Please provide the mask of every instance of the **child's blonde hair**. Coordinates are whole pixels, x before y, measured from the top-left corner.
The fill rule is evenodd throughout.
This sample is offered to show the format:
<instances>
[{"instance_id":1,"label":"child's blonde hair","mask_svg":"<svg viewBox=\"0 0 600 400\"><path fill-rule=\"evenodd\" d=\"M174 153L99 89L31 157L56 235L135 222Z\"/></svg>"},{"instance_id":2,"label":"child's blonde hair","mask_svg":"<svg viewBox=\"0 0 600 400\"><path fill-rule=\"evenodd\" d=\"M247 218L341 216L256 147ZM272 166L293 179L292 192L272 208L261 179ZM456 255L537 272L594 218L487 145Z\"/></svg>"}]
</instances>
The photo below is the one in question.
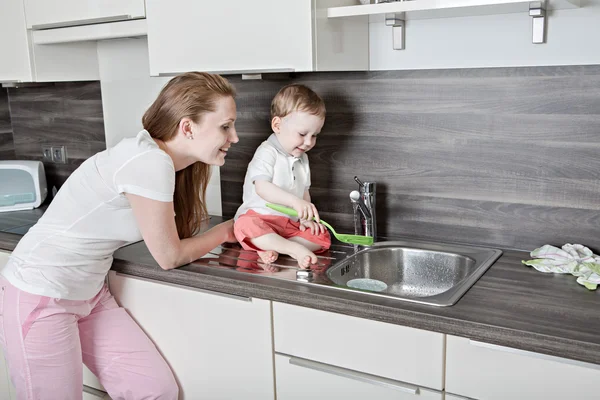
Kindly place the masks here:
<instances>
[{"instance_id":1,"label":"child's blonde hair","mask_svg":"<svg viewBox=\"0 0 600 400\"><path fill-rule=\"evenodd\" d=\"M273 99L271 105L271 119L278 117L282 118L295 111L300 111L309 113L320 117L325 118L326 110L324 102L319 95L305 85L299 84L290 84L280 89Z\"/></svg>"}]
</instances>

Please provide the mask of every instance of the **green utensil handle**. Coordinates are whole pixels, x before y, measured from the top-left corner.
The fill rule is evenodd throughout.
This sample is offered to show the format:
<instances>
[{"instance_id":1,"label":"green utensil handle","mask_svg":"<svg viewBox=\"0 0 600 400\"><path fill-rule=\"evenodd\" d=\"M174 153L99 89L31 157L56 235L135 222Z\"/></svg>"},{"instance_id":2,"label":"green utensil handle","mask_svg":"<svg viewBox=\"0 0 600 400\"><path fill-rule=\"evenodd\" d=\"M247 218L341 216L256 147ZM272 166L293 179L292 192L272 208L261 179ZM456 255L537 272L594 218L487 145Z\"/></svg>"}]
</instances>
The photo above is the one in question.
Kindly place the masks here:
<instances>
[{"instance_id":1,"label":"green utensil handle","mask_svg":"<svg viewBox=\"0 0 600 400\"><path fill-rule=\"evenodd\" d=\"M287 215L296 217L298 216L297 212L293 209L285 206L269 203L267 203L266 206L276 211L283 213Z\"/></svg>"}]
</instances>

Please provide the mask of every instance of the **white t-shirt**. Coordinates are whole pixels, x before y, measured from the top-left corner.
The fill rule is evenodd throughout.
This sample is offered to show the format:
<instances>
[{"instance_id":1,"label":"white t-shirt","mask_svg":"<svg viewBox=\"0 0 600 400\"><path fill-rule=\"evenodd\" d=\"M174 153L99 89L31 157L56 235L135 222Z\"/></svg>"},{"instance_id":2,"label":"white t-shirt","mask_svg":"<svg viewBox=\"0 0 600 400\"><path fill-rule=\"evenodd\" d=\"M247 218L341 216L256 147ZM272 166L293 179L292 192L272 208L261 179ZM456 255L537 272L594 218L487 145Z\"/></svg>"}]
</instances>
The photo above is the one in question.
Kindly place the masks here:
<instances>
[{"instance_id":1,"label":"white t-shirt","mask_svg":"<svg viewBox=\"0 0 600 400\"><path fill-rule=\"evenodd\" d=\"M113 254L118 248L142 239L130 205L124 193L129 193L164 202L172 202L175 184L175 170L170 156L160 149L145 129L134 138L124 139L115 146L89 158L67 179L44 214L20 241L1 274L14 286L29 293L56 298L75 300L87 300L96 295L102 287L106 275L112 264Z\"/></svg>"},{"instance_id":2,"label":"white t-shirt","mask_svg":"<svg viewBox=\"0 0 600 400\"><path fill-rule=\"evenodd\" d=\"M258 180L263 180L271 182L280 188L302 199L305 191L310 188L311 180L308 158L305 152L299 159L287 153L282 147L275 135L273 134L258 147L248 166L243 188L243 203L236 212L235 219L244 214L249 210L253 210L258 213L268 215L277 215L290 217L266 207L266 201L256 193L254 182Z\"/></svg>"}]
</instances>

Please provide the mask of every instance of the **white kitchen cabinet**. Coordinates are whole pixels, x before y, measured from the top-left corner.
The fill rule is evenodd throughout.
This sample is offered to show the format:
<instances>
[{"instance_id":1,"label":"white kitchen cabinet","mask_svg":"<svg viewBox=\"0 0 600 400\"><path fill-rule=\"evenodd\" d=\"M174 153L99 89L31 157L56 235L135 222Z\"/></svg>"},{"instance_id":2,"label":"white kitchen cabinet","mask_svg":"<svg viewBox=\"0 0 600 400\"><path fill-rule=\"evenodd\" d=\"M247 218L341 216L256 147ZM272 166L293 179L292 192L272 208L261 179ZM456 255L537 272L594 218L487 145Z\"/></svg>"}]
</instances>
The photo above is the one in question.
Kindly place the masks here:
<instances>
[{"instance_id":1,"label":"white kitchen cabinet","mask_svg":"<svg viewBox=\"0 0 600 400\"><path fill-rule=\"evenodd\" d=\"M16 400L16 396L14 388L10 380L9 374L3 353L3 349L0 345L0 399Z\"/></svg>"},{"instance_id":2,"label":"white kitchen cabinet","mask_svg":"<svg viewBox=\"0 0 600 400\"><path fill-rule=\"evenodd\" d=\"M44 45L35 45L32 40L31 32L26 29L25 18L22 0L3 0L0 15L0 53L2 57L0 64L0 82L45 82L98 80L99 76L96 44L92 42Z\"/></svg>"},{"instance_id":3,"label":"white kitchen cabinet","mask_svg":"<svg viewBox=\"0 0 600 400\"><path fill-rule=\"evenodd\" d=\"M144 0L56 0L52 1L44 0L21 0L24 2L27 25L27 29L43 29L118 21L145 17L145 9Z\"/></svg>"},{"instance_id":4,"label":"white kitchen cabinet","mask_svg":"<svg viewBox=\"0 0 600 400\"><path fill-rule=\"evenodd\" d=\"M8 259L11 253L9 252L0 250L0 271L8 261Z\"/></svg>"},{"instance_id":5,"label":"white kitchen cabinet","mask_svg":"<svg viewBox=\"0 0 600 400\"><path fill-rule=\"evenodd\" d=\"M296 0L292 1L270 0L233 0L225 1L203 0L146 0L150 66L151 76L175 74L193 70L225 73L256 72L322 71L331 70L368 70L368 17L327 20L326 7L356 4L355 0Z\"/></svg>"},{"instance_id":6,"label":"white kitchen cabinet","mask_svg":"<svg viewBox=\"0 0 600 400\"><path fill-rule=\"evenodd\" d=\"M4 358L3 349L0 344L0 399L12 400L16 400L16 395L15 390L11 383L7 366ZM7 262L10 254L10 252L0 251L0 271ZM3 301L3 294L4 293L0 292L0 303ZM2 310L1 303L0 305L0 310ZM2 321L0 321L1 326Z\"/></svg>"},{"instance_id":7,"label":"white kitchen cabinet","mask_svg":"<svg viewBox=\"0 0 600 400\"><path fill-rule=\"evenodd\" d=\"M111 271L109 275L110 290L120 304L131 314L157 346L173 370L180 387L182 399L274 399L274 373L271 322L271 308L270 301L254 298L250 299L166 284L118 274Z\"/></svg>"},{"instance_id":8,"label":"white kitchen cabinet","mask_svg":"<svg viewBox=\"0 0 600 400\"><path fill-rule=\"evenodd\" d=\"M111 400L110 396L107 394L103 392L92 389L86 388L84 387L82 398L82 400Z\"/></svg>"},{"instance_id":9,"label":"white kitchen cabinet","mask_svg":"<svg viewBox=\"0 0 600 400\"><path fill-rule=\"evenodd\" d=\"M0 82L25 82L31 81L33 76L32 55L28 35L26 28L23 4L22 0L3 0L1 5L0 20L0 53L2 57L0 64Z\"/></svg>"},{"instance_id":10,"label":"white kitchen cabinet","mask_svg":"<svg viewBox=\"0 0 600 400\"><path fill-rule=\"evenodd\" d=\"M473 400L466 397L454 395L455 394L445 393L444 398L444 400Z\"/></svg>"},{"instance_id":11,"label":"white kitchen cabinet","mask_svg":"<svg viewBox=\"0 0 600 400\"><path fill-rule=\"evenodd\" d=\"M279 354L275 356L277 384L277 400L303 400L307 399L322 400L336 399L353 400L375 399L380 400L443 400L441 392L422 388L408 384L329 365Z\"/></svg>"},{"instance_id":12,"label":"white kitchen cabinet","mask_svg":"<svg viewBox=\"0 0 600 400\"><path fill-rule=\"evenodd\" d=\"M472 341L468 339L448 335L447 340L446 371L446 391L467 397L484 400L526 399L531 400L568 399L577 400L598 399L598 382L600 382L600 366L510 348Z\"/></svg>"},{"instance_id":13,"label":"white kitchen cabinet","mask_svg":"<svg viewBox=\"0 0 600 400\"><path fill-rule=\"evenodd\" d=\"M439 390L443 390L444 344L443 334L317 310L281 303L273 302L273 316L275 347L277 353L394 380L421 387Z\"/></svg>"},{"instance_id":14,"label":"white kitchen cabinet","mask_svg":"<svg viewBox=\"0 0 600 400\"><path fill-rule=\"evenodd\" d=\"M83 385L96 390L103 391L105 392L106 390L101 384L95 375L84 365L83 366Z\"/></svg>"}]
</instances>

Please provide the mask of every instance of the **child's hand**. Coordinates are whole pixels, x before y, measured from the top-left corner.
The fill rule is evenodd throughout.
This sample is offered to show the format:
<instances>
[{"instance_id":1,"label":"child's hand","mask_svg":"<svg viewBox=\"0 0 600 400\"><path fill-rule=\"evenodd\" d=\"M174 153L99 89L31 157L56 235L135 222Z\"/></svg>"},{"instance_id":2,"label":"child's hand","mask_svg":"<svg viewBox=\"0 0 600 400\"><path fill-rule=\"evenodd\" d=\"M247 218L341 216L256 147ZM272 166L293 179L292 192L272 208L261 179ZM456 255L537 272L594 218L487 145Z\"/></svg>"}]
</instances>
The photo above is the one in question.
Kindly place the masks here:
<instances>
[{"instance_id":1,"label":"child's hand","mask_svg":"<svg viewBox=\"0 0 600 400\"><path fill-rule=\"evenodd\" d=\"M312 220L313 216L318 223L320 219L315 205L307 201L298 198L292 205L292 207L297 213L300 220Z\"/></svg>"},{"instance_id":2,"label":"child's hand","mask_svg":"<svg viewBox=\"0 0 600 400\"><path fill-rule=\"evenodd\" d=\"M305 220L301 220L300 223L300 230L302 231L306 231L304 230L309 229L313 235L316 235L324 233L326 228L321 224L311 220L312 221Z\"/></svg>"}]
</instances>

